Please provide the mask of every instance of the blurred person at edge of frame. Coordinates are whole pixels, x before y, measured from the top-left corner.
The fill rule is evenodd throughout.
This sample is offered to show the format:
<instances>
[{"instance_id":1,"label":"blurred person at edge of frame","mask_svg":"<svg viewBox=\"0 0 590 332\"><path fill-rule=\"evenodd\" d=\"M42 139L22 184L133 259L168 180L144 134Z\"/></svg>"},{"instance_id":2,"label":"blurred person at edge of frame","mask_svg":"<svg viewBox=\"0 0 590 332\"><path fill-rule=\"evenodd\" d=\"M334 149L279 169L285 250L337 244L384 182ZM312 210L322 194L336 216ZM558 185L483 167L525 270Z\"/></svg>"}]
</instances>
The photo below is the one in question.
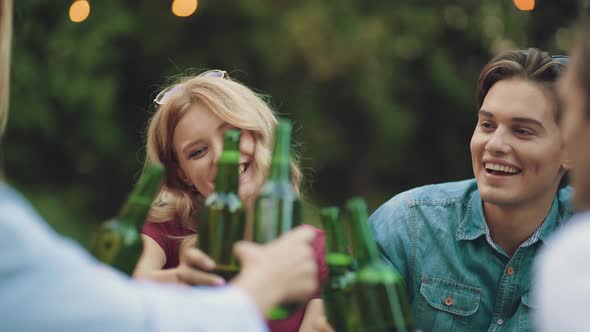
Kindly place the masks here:
<instances>
[{"instance_id":1,"label":"blurred person at edge of frame","mask_svg":"<svg viewBox=\"0 0 590 332\"><path fill-rule=\"evenodd\" d=\"M251 212L257 195L264 183L271 161L277 117L262 97L243 84L229 77L226 71L214 69L192 76L188 76L162 90L154 99L155 109L148 124L146 144L147 157L145 163L156 162L163 164L167 169L161 190L142 230L143 252L133 274L137 278L165 282L215 286L224 284L224 279L210 272L217 263L195 247L199 230L199 214L205 199L214 191L218 160L222 154L224 133L228 130L239 129L241 133L240 146L239 195L247 211ZM322 314L318 288L313 297L286 319L269 321L268 325L271 332L310 332L310 324ZM318 282L323 281L327 275L324 259L324 232L310 226L317 234L312 245L319 268ZM302 175L293 157L290 168L294 188L298 193ZM252 229L253 218L247 218L246 233ZM187 254L185 248L191 248L191 254Z\"/></svg>"},{"instance_id":2,"label":"blurred person at edge of frame","mask_svg":"<svg viewBox=\"0 0 590 332\"><path fill-rule=\"evenodd\" d=\"M7 331L177 331L267 331L262 314L279 302L307 299L317 287L317 269L311 246L315 233L307 228L299 228L264 246L243 242L236 245L235 250L243 269L234 282L225 287L196 289L182 286L166 286L134 281L97 262L79 246L53 232L25 199L2 180L0 184L0 252L0 331ZM4 128L8 110L10 54L12 26L12 0L0 0L0 129Z\"/></svg>"},{"instance_id":3,"label":"blurred person at edge of frame","mask_svg":"<svg viewBox=\"0 0 590 332\"><path fill-rule=\"evenodd\" d=\"M588 308L590 304L590 290L588 283L590 272L590 145L590 41L587 36L590 26L590 22L587 18L579 25L572 52L572 64L560 81L558 89L563 107L560 122L561 129L569 156L572 160L571 181L574 188L573 202L576 214L572 217L571 222L553 237L543 249L537 260L535 289L537 295L535 300L538 307L538 314L535 318L537 331L590 331L590 323L588 319Z\"/></svg>"},{"instance_id":4,"label":"blurred person at edge of frame","mask_svg":"<svg viewBox=\"0 0 590 332\"><path fill-rule=\"evenodd\" d=\"M567 57L551 55L538 49L506 51L493 58L480 72L477 93L477 120L470 144L474 179L419 187L396 195L373 213L369 222L385 263L400 273L405 281L417 329L425 331L484 331L500 328L507 331L529 331L533 329L531 289L534 258L542 245L571 215L569 204L572 189L566 184L565 175L570 167L558 122L559 109L557 101L556 84L558 77L569 61ZM325 319L316 320L316 330L329 331Z\"/></svg>"}]
</instances>

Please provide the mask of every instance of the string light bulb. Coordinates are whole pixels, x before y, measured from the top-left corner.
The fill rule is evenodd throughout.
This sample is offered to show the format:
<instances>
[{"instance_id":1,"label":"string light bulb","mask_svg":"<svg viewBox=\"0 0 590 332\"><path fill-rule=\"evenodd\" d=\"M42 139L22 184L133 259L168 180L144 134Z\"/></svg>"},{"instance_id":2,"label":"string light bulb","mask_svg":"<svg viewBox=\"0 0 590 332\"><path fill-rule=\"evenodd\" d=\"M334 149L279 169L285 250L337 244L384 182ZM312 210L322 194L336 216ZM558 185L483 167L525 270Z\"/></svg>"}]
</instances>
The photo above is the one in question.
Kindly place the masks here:
<instances>
[{"instance_id":1,"label":"string light bulb","mask_svg":"<svg viewBox=\"0 0 590 332\"><path fill-rule=\"evenodd\" d=\"M174 15L181 17L187 17L191 15L196 11L198 4L197 0L174 0L172 4L172 11Z\"/></svg>"},{"instance_id":2,"label":"string light bulb","mask_svg":"<svg viewBox=\"0 0 590 332\"><path fill-rule=\"evenodd\" d=\"M69 11L69 16L71 21L77 23L81 22L87 19L90 13L90 5L88 1L86 0L75 0L71 5Z\"/></svg>"},{"instance_id":3,"label":"string light bulb","mask_svg":"<svg viewBox=\"0 0 590 332\"><path fill-rule=\"evenodd\" d=\"M513 0L517 8L522 11L530 11L534 9L535 7L535 0Z\"/></svg>"}]
</instances>

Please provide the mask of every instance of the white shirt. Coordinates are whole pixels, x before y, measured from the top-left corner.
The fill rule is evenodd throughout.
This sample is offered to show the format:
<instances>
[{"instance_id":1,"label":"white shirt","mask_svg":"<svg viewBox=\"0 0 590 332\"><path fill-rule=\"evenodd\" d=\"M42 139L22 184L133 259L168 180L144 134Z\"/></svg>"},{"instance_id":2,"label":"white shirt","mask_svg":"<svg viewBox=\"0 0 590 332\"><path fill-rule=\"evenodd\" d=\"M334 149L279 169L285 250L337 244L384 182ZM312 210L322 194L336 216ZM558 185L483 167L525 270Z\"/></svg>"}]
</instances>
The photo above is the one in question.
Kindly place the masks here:
<instances>
[{"instance_id":1,"label":"white shirt","mask_svg":"<svg viewBox=\"0 0 590 332\"><path fill-rule=\"evenodd\" d=\"M590 212L575 215L567 225L549 240L537 259L535 288L536 302L538 309L536 316L537 331L590 331Z\"/></svg>"},{"instance_id":2,"label":"white shirt","mask_svg":"<svg viewBox=\"0 0 590 332\"><path fill-rule=\"evenodd\" d=\"M0 182L0 331L6 332L13 331L120 331L124 332L143 331L212 331L216 332L235 331L267 331L263 318L257 307L243 291L230 286L216 289L208 288L199 289L180 286L166 286L132 280L95 261L88 253L72 241L62 238L50 229L24 200L6 185Z\"/></svg>"}]
</instances>

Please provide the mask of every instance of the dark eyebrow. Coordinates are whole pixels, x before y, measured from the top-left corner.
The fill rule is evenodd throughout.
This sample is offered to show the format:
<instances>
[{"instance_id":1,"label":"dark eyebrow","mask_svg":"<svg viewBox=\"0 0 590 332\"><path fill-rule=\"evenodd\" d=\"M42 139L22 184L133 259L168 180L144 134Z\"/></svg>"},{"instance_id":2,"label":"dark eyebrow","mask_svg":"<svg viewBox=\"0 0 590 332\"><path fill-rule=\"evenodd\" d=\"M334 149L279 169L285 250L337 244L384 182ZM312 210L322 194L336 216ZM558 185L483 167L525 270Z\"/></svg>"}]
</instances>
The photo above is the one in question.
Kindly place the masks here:
<instances>
[{"instance_id":1,"label":"dark eyebrow","mask_svg":"<svg viewBox=\"0 0 590 332\"><path fill-rule=\"evenodd\" d=\"M516 117L511 119L512 122L534 125L544 128L543 124L537 120L536 120L532 118L520 117ZM484 110L480 110L478 113L480 117L481 116L492 118L494 118L494 114L488 111Z\"/></svg>"},{"instance_id":2,"label":"dark eyebrow","mask_svg":"<svg viewBox=\"0 0 590 332\"><path fill-rule=\"evenodd\" d=\"M543 124L540 122L534 119L530 118L524 118L519 117L511 119L513 122L517 122L527 124L539 126L539 127L544 128Z\"/></svg>"},{"instance_id":3,"label":"dark eyebrow","mask_svg":"<svg viewBox=\"0 0 590 332\"><path fill-rule=\"evenodd\" d=\"M491 117L492 118L494 117L493 113L492 113L488 111L483 110L479 110L478 113L479 116Z\"/></svg>"}]
</instances>

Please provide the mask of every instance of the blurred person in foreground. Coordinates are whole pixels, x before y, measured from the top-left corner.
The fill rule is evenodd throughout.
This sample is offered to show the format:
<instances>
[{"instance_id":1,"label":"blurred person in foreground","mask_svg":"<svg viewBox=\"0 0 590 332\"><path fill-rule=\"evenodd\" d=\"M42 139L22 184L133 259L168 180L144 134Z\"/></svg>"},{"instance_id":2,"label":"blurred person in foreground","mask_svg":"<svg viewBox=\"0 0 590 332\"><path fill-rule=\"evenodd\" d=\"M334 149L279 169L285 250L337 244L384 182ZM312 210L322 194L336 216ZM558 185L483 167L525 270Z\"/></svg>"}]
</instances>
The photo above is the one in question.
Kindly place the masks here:
<instances>
[{"instance_id":1,"label":"blurred person in foreground","mask_svg":"<svg viewBox=\"0 0 590 332\"><path fill-rule=\"evenodd\" d=\"M590 21L587 20L580 25L572 52L572 64L560 81L559 91L563 107L560 123L569 156L573 162L571 179L574 190L573 201L576 213L569 224L547 243L537 260L536 279L535 287L537 296L535 300L539 308L536 319L538 331L590 331L588 311L590 303L590 148L590 41L586 35L590 29Z\"/></svg>"},{"instance_id":2,"label":"blurred person in foreground","mask_svg":"<svg viewBox=\"0 0 590 332\"><path fill-rule=\"evenodd\" d=\"M299 228L264 246L241 242L234 247L242 268L241 272L229 286L215 289L198 289L182 286L164 286L134 281L97 262L77 244L56 234L21 196L1 180L0 185L0 313L0 331L217 331L267 331L262 314L281 301L306 299L317 288L317 267L313 259L311 245L315 233L307 229ZM6 122L8 110L12 0L0 0L0 137Z\"/></svg>"}]
</instances>

